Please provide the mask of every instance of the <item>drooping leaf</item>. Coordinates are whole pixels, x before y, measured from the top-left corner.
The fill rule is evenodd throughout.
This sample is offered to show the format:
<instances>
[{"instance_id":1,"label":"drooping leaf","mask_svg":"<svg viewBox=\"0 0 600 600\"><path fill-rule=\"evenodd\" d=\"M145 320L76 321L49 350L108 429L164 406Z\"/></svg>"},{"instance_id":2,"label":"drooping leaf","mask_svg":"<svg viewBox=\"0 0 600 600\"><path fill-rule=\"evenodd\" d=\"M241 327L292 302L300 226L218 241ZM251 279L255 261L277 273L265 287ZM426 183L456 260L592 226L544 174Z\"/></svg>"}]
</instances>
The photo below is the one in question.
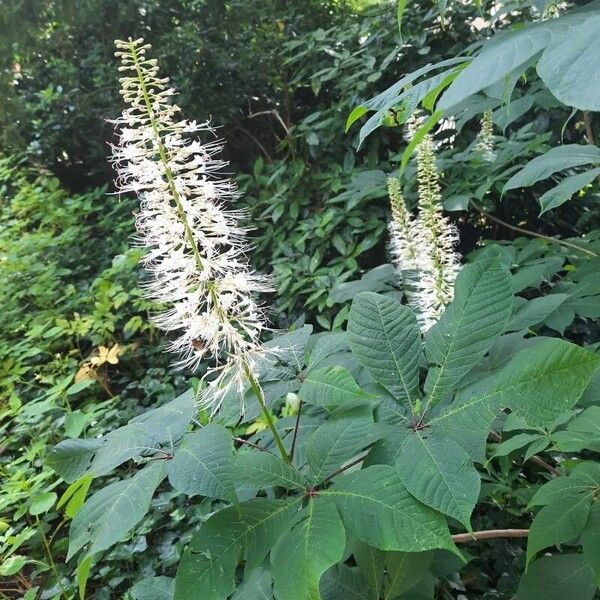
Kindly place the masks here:
<instances>
[{"instance_id":1,"label":"drooping leaf","mask_svg":"<svg viewBox=\"0 0 600 600\"><path fill-rule=\"evenodd\" d=\"M339 406L351 406L367 402L374 397L365 392L358 386L349 372L342 367L333 366L310 371L306 376L297 394L303 402L317 406L330 409Z\"/></svg>"},{"instance_id":2,"label":"drooping leaf","mask_svg":"<svg viewBox=\"0 0 600 600\"><path fill-rule=\"evenodd\" d=\"M263 566L254 570L250 576L242 581L231 598L231 600L273 600L272 583L272 577L270 571Z\"/></svg>"},{"instance_id":3,"label":"drooping leaf","mask_svg":"<svg viewBox=\"0 0 600 600\"><path fill-rule=\"evenodd\" d=\"M573 196L577 192L588 185L600 175L600 168L595 168L582 173L565 178L556 186L542 195L539 199L541 208L540 215L563 204Z\"/></svg>"},{"instance_id":4,"label":"drooping leaf","mask_svg":"<svg viewBox=\"0 0 600 600\"><path fill-rule=\"evenodd\" d=\"M492 423L502 408L509 408L526 420L530 426L548 427L557 416L572 407L582 394L600 363L600 358L584 349L559 339L545 339L537 345L518 352L509 363L494 375L467 390L449 406L445 412L429 421L429 425L441 435L450 437L456 441L476 460L483 462L485 441Z\"/></svg>"},{"instance_id":5,"label":"drooping leaf","mask_svg":"<svg viewBox=\"0 0 600 600\"><path fill-rule=\"evenodd\" d=\"M67 439L54 446L46 458L46 463L53 469L68 483L73 483L87 471L95 451L102 446L102 441L95 439Z\"/></svg>"},{"instance_id":6,"label":"drooping leaf","mask_svg":"<svg viewBox=\"0 0 600 600\"><path fill-rule=\"evenodd\" d=\"M230 432L223 426L213 423L199 430L186 434L176 451L173 459L168 461L167 470L170 483L177 491L189 495L203 495L208 497L236 502L237 498L235 490L233 474L233 440Z\"/></svg>"},{"instance_id":7,"label":"drooping leaf","mask_svg":"<svg viewBox=\"0 0 600 600\"><path fill-rule=\"evenodd\" d=\"M600 504L596 502L592 505L587 522L581 534L581 540L583 551L583 555L586 561L594 573L596 585L600 588Z\"/></svg>"},{"instance_id":8,"label":"drooping leaf","mask_svg":"<svg viewBox=\"0 0 600 600\"><path fill-rule=\"evenodd\" d=\"M600 163L600 148L593 145L566 144L552 148L544 154L536 157L526 164L523 168L510 178L503 188L503 193L512 189L531 186L538 181L548 178L556 172L575 167L589 164Z\"/></svg>"},{"instance_id":9,"label":"drooping leaf","mask_svg":"<svg viewBox=\"0 0 600 600\"><path fill-rule=\"evenodd\" d=\"M600 51L600 40L598 34L600 27L600 14L591 12L583 22L567 23L553 39L544 52L537 65L537 72L554 96L568 106L572 106L581 110L600 111L600 82L598 62L597 58Z\"/></svg>"},{"instance_id":10,"label":"drooping leaf","mask_svg":"<svg viewBox=\"0 0 600 600\"><path fill-rule=\"evenodd\" d=\"M269 550L285 530L297 509L298 499L284 500L268 500L264 498L257 498L222 510L211 516L194 535L189 545L184 552L177 571L175 587L175 600L224 600L233 592L235 571L238 562L245 556L246 562L245 571L247 576L262 563Z\"/></svg>"},{"instance_id":11,"label":"drooping leaf","mask_svg":"<svg viewBox=\"0 0 600 600\"><path fill-rule=\"evenodd\" d=\"M320 588L321 600L369 600L369 591L365 582L357 568L352 568L342 563L333 566L324 573L320 583Z\"/></svg>"},{"instance_id":12,"label":"drooping leaf","mask_svg":"<svg viewBox=\"0 0 600 600\"><path fill-rule=\"evenodd\" d=\"M300 514L293 527L281 537L271 552L271 562L273 570L275 596L279 600L320 600L319 585L322 575L327 569L341 560L343 556L346 538L343 525L335 505L330 499L321 497L310 501Z\"/></svg>"},{"instance_id":13,"label":"drooping leaf","mask_svg":"<svg viewBox=\"0 0 600 600\"><path fill-rule=\"evenodd\" d=\"M110 484L97 492L88 499L72 521L69 533L69 545L67 561L87 543L86 555L90 555L108 548L117 542L141 520L148 510L152 496L165 475L163 462L155 462L148 465L128 479Z\"/></svg>"},{"instance_id":14,"label":"drooping leaf","mask_svg":"<svg viewBox=\"0 0 600 600\"><path fill-rule=\"evenodd\" d=\"M429 401L433 404L454 388L461 380L485 354L492 344L504 331L513 308L513 295L510 274L496 255L465 266L459 274L455 286L455 297L438 322L427 333L425 339L428 361L439 368L430 371L426 387L429 391Z\"/></svg>"},{"instance_id":15,"label":"drooping leaf","mask_svg":"<svg viewBox=\"0 0 600 600\"><path fill-rule=\"evenodd\" d=\"M533 442L545 437L543 434L520 433L494 446L492 456L494 458L506 456L515 451L523 448Z\"/></svg>"},{"instance_id":16,"label":"drooping leaf","mask_svg":"<svg viewBox=\"0 0 600 600\"><path fill-rule=\"evenodd\" d=\"M348 533L370 546L383 550L395 550L407 552L418 552L434 548L455 549L449 534L444 517L415 499L407 490L395 468L385 465L376 465L336 478L332 487L322 491L321 495L332 498L338 507Z\"/></svg>"},{"instance_id":17,"label":"drooping leaf","mask_svg":"<svg viewBox=\"0 0 600 600\"><path fill-rule=\"evenodd\" d=\"M364 581L367 583L367 596L368 600L378 600L383 585L384 575L384 560L385 552L367 545L359 541L354 541L352 545L353 556Z\"/></svg>"},{"instance_id":18,"label":"drooping leaf","mask_svg":"<svg viewBox=\"0 0 600 600\"><path fill-rule=\"evenodd\" d=\"M406 438L396 464L402 482L413 496L426 505L461 522L469 531L471 514L478 499L481 485L479 474L473 464L472 460L459 444L450 439L444 439L434 435L424 436L419 432L414 432Z\"/></svg>"},{"instance_id":19,"label":"drooping leaf","mask_svg":"<svg viewBox=\"0 0 600 600\"><path fill-rule=\"evenodd\" d=\"M517 331L534 326L540 323L556 310L568 298L567 294L549 294L549 295L532 299L520 306L515 311L505 331Z\"/></svg>"},{"instance_id":20,"label":"drooping leaf","mask_svg":"<svg viewBox=\"0 0 600 600\"><path fill-rule=\"evenodd\" d=\"M547 547L567 542L575 539L583 529L587 521L592 501L592 494L580 494L573 496L565 496L548 505L544 506L536 515L531 524L529 532L527 547L527 564L531 561L539 551Z\"/></svg>"},{"instance_id":21,"label":"drooping leaf","mask_svg":"<svg viewBox=\"0 0 600 600\"><path fill-rule=\"evenodd\" d=\"M268 452L254 451L239 451L235 459L234 466L234 478L235 482L251 489L262 489L274 486L279 486L289 489L300 489L306 485L306 478L294 467L286 463L279 457Z\"/></svg>"},{"instance_id":22,"label":"drooping leaf","mask_svg":"<svg viewBox=\"0 0 600 600\"><path fill-rule=\"evenodd\" d=\"M535 561L521 578L517 593L516 600L567 600L592 600L595 592L594 575L581 554L558 554L551 556L545 556Z\"/></svg>"},{"instance_id":23,"label":"drooping leaf","mask_svg":"<svg viewBox=\"0 0 600 600\"><path fill-rule=\"evenodd\" d=\"M415 315L409 308L388 297L369 292L358 294L353 303L349 316L348 336L351 349L363 366L370 371L374 378L396 398L407 403L415 403L418 398L419 361L421 338Z\"/></svg>"}]
</instances>

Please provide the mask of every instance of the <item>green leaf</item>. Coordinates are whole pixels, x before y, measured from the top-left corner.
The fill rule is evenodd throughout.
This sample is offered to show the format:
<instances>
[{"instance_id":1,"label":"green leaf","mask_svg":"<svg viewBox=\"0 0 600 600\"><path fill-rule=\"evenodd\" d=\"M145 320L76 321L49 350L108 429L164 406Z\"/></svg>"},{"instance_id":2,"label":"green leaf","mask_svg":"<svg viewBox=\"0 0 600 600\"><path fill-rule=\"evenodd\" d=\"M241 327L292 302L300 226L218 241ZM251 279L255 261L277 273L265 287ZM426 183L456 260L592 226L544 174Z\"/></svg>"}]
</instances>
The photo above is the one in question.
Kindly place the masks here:
<instances>
[{"instance_id":1,"label":"green leaf","mask_svg":"<svg viewBox=\"0 0 600 600\"><path fill-rule=\"evenodd\" d=\"M365 292L358 295L353 301L348 324L348 338L351 349L363 367L370 371L374 378L397 399L411 404L418 401L419 359L420 355L421 337L414 313L410 309L391 298L370 292Z\"/></svg>"},{"instance_id":2,"label":"green leaf","mask_svg":"<svg viewBox=\"0 0 600 600\"><path fill-rule=\"evenodd\" d=\"M261 566L253 571L250 577L243 580L237 588L230 600L273 600L272 585L272 577L270 572L265 568Z\"/></svg>"},{"instance_id":3,"label":"green leaf","mask_svg":"<svg viewBox=\"0 0 600 600\"><path fill-rule=\"evenodd\" d=\"M352 545L352 550L355 561L358 567L363 579L367 584L368 593L366 597L370 600L378 600L383 585L384 575L384 560L385 552L367 545L359 541L354 541Z\"/></svg>"},{"instance_id":4,"label":"green leaf","mask_svg":"<svg viewBox=\"0 0 600 600\"><path fill-rule=\"evenodd\" d=\"M600 40L598 34L600 30L600 14L591 12L583 22L561 28L559 34L554 37L539 60L537 67L537 72L554 96L563 103L581 110L600 111L600 73L598 63L598 56L600 52Z\"/></svg>"},{"instance_id":5,"label":"green leaf","mask_svg":"<svg viewBox=\"0 0 600 600\"><path fill-rule=\"evenodd\" d=\"M247 576L261 564L270 549L284 531L296 511L299 499L285 500L268 500L264 498L257 498L222 510L212 515L193 536L189 546L185 549L177 570L174 600L223 600L233 593L236 567L240 559L245 556L246 562L245 571Z\"/></svg>"},{"instance_id":6,"label":"green leaf","mask_svg":"<svg viewBox=\"0 0 600 600\"><path fill-rule=\"evenodd\" d=\"M343 558L346 538L343 525L335 505L330 499L320 497L309 502L307 507L303 509L291 530L281 537L271 552L271 562L273 569L275 596L287 600L320 600L319 583L324 572Z\"/></svg>"},{"instance_id":7,"label":"green leaf","mask_svg":"<svg viewBox=\"0 0 600 600\"><path fill-rule=\"evenodd\" d=\"M600 588L600 504L596 502L591 508L587 523L581 534L581 540L583 551L583 555L586 561L593 571L595 576L596 585Z\"/></svg>"},{"instance_id":8,"label":"green leaf","mask_svg":"<svg viewBox=\"0 0 600 600\"><path fill-rule=\"evenodd\" d=\"M564 178L558 185L545 193L538 199L541 206L540 216L549 210L557 207L563 204L573 196L577 192L591 183L594 179L600 175L600 168L596 168L579 174Z\"/></svg>"},{"instance_id":9,"label":"green leaf","mask_svg":"<svg viewBox=\"0 0 600 600\"><path fill-rule=\"evenodd\" d=\"M600 406L591 406L583 411L568 424L567 430L579 434L585 440L587 447L597 452L600 452Z\"/></svg>"},{"instance_id":10,"label":"green leaf","mask_svg":"<svg viewBox=\"0 0 600 600\"><path fill-rule=\"evenodd\" d=\"M510 274L496 255L465 266L459 274L455 286L455 297L438 322L425 335L425 347L428 361L439 368L430 371L425 388L429 390L429 402L434 403L456 387L459 382L485 354L494 342L504 331L513 308L513 294Z\"/></svg>"},{"instance_id":11,"label":"green leaf","mask_svg":"<svg viewBox=\"0 0 600 600\"><path fill-rule=\"evenodd\" d=\"M584 145L568 144L552 148L544 154L536 157L510 178L503 188L502 193L512 189L531 186L541 180L548 178L556 172L583 165L600 163L600 148L589 144Z\"/></svg>"},{"instance_id":12,"label":"green leaf","mask_svg":"<svg viewBox=\"0 0 600 600\"><path fill-rule=\"evenodd\" d=\"M95 439L69 439L59 443L50 451L46 459L46 463L63 478L66 482L71 483L75 481L83 475L87 470L95 451L102 446L102 441Z\"/></svg>"},{"instance_id":13,"label":"green leaf","mask_svg":"<svg viewBox=\"0 0 600 600\"><path fill-rule=\"evenodd\" d=\"M352 376L344 367L334 366L310 371L306 376L297 394L303 402L317 406L329 409L339 406L351 406L367 402L375 397L363 391L357 384Z\"/></svg>"},{"instance_id":14,"label":"green leaf","mask_svg":"<svg viewBox=\"0 0 600 600\"><path fill-rule=\"evenodd\" d=\"M131 588L130 593L134 600L172 600L174 595L175 581L172 577L157 576L155 577L149 577L138 582Z\"/></svg>"},{"instance_id":15,"label":"green leaf","mask_svg":"<svg viewBox=\"0 0 600 600\"><path fill-rule=\"evenodd\" d=\"M412 553L398 552L391 552L385 554L385 564L388 577L388 581L386 585L383 600L393 600L412 589L427 574L433 558L433 553L429 552Z\"/></svg>"},{"instance_id":16,"label":"green leaf","mask_svg":"<svg viewBox=\"0 0 600 600\"><path fill-rule=\"evenodd\" d=\"M435 548L444 548L455 551L444 517L415 499L407 490L395 468L385 465L376 465L337 478L332 487L321 492L322 496L330 497L335 500L348 533L370 546L384 550L395 550L409 552L417 552Z\"/></svg>"},{"instance_id":17,"label":"green leaf","mask_svg":"<svg viewBox=\"0 0 600 600\"><path fill-rule=\"evenodd\" d=\"M50 510L54 505L57 499L57 494L54 492L44 492L33 496L30 501L28 510L29 514L34 516L42 514Z\"/></svg>"},{"instance_id":18,"label":"green leaf","mask_svg":"<svg viewBox=\"0 0 600 600\"><path fill-rule=\"evenodd\" d=\"M587 521L592 500L592 494L582 494L574 496L565 496L548 505L544 506L537 514L531 524L527 544L527 564L531 561L539 551L547 547L571 541L577 538Z\"/></svg>"},{"instance_id":19,"label":"green leaf","mask_svg":"<svg viewBox=\"0 0 600 600\"><path fill-rule=\"evenodd\" d=\"M568 294L549 294L549 295L537 298L527 301L516 310L507 326L506 331L518 331L539 324L551 314L562 304L567 300Z\"/></svg>"},{"instance_id":20,"label":"green leaf","mask_svg":"<svg viewBox=\"0 0 600 600\"><path fill-rule=\"evenodd\" d=\"M320 587L321 600L369 600L369 591L366 584L357 568L352 568L342 563L335 565L326 571L321 580Z\"/></svg>"},{"instance_id":21,"label":"green leaf","mask_svg":"<svg viewBox=\"0 0 600 600\"><path fill-rule=\"evenodd\" d=\"M286 463L279 457L267 452L244 450L237 453L234 465L234 480L237 484L241 484L250 489L262 489L273 486L279 486L289 489L302 489L306 484L306 478L294 467Z\"/></svg>"},{"instance_id":22,"label":"green leaf","mask_svg":"<svg viewBox=\"0 0 600 600\"><path fill-rule=\"evenodd\" d=\"M473 464L472 460L459 444L450 439L443 439L432 435L425 437L419 432L415 432L406 438L396 464L402 482L413 496L426 505L461 522L467 530L471 530L470 519L479 495L481 485L479 474Z\"/></svg>"},{"instance_id":23,"label":"green leaf","mask_svg":"<svg viewBox=\"0 0 600 600\"><path fill-rule=\"evenodd\" d=\"M583 556L579 554L563 554L543 557L533 563L526 574L522 575L519 585L516 600L592 600L595 592L594 578L591 569L586 563Z\"/></svg>"},{"instance_id":24,"label":"green leaf","mask_svg":"<svg viewBox=\"0 0 600 600\"><path fill-rule=\"evenodd\" d=\"M383 426L374 424L371 410L366 410L364 406L346 411L337 412L329 419L321 425L311 434L306 443L307 460L315 480L320 481L354 457L384 434Z\"/></svg>"},{"instance_id":25,"label":"green leaf","mask_svg":"<svg viewBox=\"0 0 600 600\"><path fill-rule=\"evenodd\" d=\"M438 110L428 117L414 134L402 155L399 173L400 178L404 172L412 154L422 140L440 120L443 115L443 110Z\"/></svg>"},{"instance_id":26,"label":"green leaf","mask_svg":"<svg viewBox=\"0 0 600 600\"><path fill-rule=\"evenodd\" d=\"M520 433L501 443L494 446L493 449L492 458L494 458L506 456L517 450L519 450L530 444L530 443L545 437L543 434Z\"/></svg>"},{"instance_id":27,"label":"green leaf","mask_svg":"<svg viewBox=\"0 0 600 600\"><path fill-rule=\"evenodd\" d=\"M467 390L441 415L428 422L430 426L458 442L476 460L483 462L485 440L492 423L501 409L510 408L519 416L524 418L529 425L543 427L551 425L554 419L577 402L600 363L600 358L576 345L557 339L545 339L536 345L518 352L509 363L494 375Z\"/></svg>"},{"instance_id":28,"label":"green leaf","mask_svg":"<svg viewBox=\"0 0 600 600\"><path fill-rule=\"evenodd\" d=\"M129 479L113 483L103 488L90 497L73 519L69 533L69 547L67 557L67 561L85 545L89 544L86 550L88 556L106 549L117 542L141 520L148 510L153 493L165 476L163 463L156 462L146 466Z\"/></svg>"},{"instance_id":29,"label":"green leaf","mask_svg":"<svg viewBox=\"0 0 600 600\"><path fill-rule=\"evenodd\" d=\"M91 473L83 476L68 486L57 504L58 509L66 503L65 514L72 519L82 507L88 492L92 479Z\"/></svg>"},{"instance_id":30,"label":"green leaf","mask_svg":"<svg viewBox=\"0 0 600 600\"><path fill-rule=\"evenodd\" d=\"M529 502L529 506L544 505L552 504L565 497L573 497L579 494L585 494L593 492L594 488L586 474L574 472L567 476L558 477L549 481L537 490Z\"/></svg>"},{"instance_id":31,"label":"green leaf","mask_svg":"<svg viewBox=\"0 0 600 600\"><path fill-rule=\"evenodd\" d=\"M402 22L405 10L409 0L398 0L397 7L397 21L399 37L399 42L402 46Z\"/></svg>"},{"instance_id":32,"label":"green leaf","mask_svg":"<svg viewBox=\"0 0 600 600\"><path fill-rule=\"evenodd\" d=\"M167 471L170 483L177 491L189 495L203 495L211 498L227 500L233 502L237 502L233 473L233 440L230 432L223 426L216 424L210 424L197 431L185 435L172 460L167 461Z\"/></svg>"},{"instance_id":33,"label":"green leaf","mask_svg":"<svg viewBox=\"0 0 600 600\"><path fill-rule=\"evenodd\" d=\"M369 111L368 109L362 106L356 106L351 112L347 119L345 126L345 133L347 133L350 128L353 124L356 121Z\"/></svg>"},{"instance_id":34,"label":"green leaf","mask_svg":"<svg viewBox=\"0 0 600 600\"><path fill-rule=\"evenodd\" d=\"M85 600L86 591L87 583L89 576L91 567L92 555L87 555L81 562L78 566L76 570L76 577L78 588L78 593L80 600Z\"/></svg>"}]
</instances>

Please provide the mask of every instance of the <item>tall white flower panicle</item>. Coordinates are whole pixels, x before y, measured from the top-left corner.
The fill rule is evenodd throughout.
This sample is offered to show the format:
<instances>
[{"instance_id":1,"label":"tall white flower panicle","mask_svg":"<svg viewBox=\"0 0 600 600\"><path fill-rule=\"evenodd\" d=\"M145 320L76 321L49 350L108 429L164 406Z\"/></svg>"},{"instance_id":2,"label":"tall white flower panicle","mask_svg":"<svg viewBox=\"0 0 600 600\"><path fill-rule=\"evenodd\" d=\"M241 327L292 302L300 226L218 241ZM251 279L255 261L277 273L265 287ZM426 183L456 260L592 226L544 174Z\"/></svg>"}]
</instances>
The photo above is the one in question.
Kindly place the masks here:
<instances>
[{"instance_id":1,"label":"tall white flower panicle","mask_svg":"<svg viewBox=\"0 0 600 600\"><path fill-rule=\"evenodd\" d=\"M418 197L418 206L419 210L416 231L418 252L416 261L418 274L415 284L417 288L410 302L415 309L422 330L426 331L438 320L449 302L453 299L455 279L460 268L459 255L455 252L454 247L458 240L458 233L456 229L443 214L441 191L439 181L439 173L436 166L431 137L427 134L418 146L417 163Z\"/></svg>"},{"instance_id":2,"label":"tall white flower panicle","mask_svg":"<svg viewBox=\"0 0 600 600\"><path fill-rule=\"evenodd\" d=\"M160 76L156 60L146 57L150 44L130 39L115 42L121 63L121 93L128 106L116 121L120 137L118 145L113 146L113 161L118 175L117 184L121 192L135 192L141 200L136 222L139 242L147 251L142 263L152 276L145 289L149 298L165 307L153 320L160 329L176 334L168 349L178 355L177 366L195 368L205 359L212 359L216 365L208 372L216 374L209 385L212 408L216 410L225 391L232 384L240 384L251 372L256 357L263 350L258 338L265 325L264 315L255 299L255 294L271 290L268 280L252 271L245 258L247 248L244 229L239 225L240 211L227 210L226 203L237 198L236 187L229 181L218 176L225 163L215 157L222 147L209 124L185 120L174 101L175 91L169 85L169 80ZM198 133L206 133L214 140L205 144L198 140Z\"/></svg>"},{"instance_id":3,"label":"tall white flower panicle","mask_svg":"<svg viewBox=\"0 0 600 600\"><path fill-rule=\"evenodd\" d=\"M390 240L389 249L392 260L400 276L403 272L416 269L417 257L420 251L417 245L417 240L415 228L416 224L413 218L408 211L402 192L399 179L391 176L388 180L388 193L390 201L391 213L392 218L389 225Z\"/></svg>"},{"instance_id":4,"label":"tall white flower panicle","mask_svg":"<svg viewBox=\"0 0 600 600\"><path fill-rule=\"evenodd\" d=\"M493 128L492 111L488 110L483 113L480 124L480 130L476 140L475 149L481 153L482 157L485 162L494 162L496 159L495 146L493 134Z\"/></svg>"}]
</instances>

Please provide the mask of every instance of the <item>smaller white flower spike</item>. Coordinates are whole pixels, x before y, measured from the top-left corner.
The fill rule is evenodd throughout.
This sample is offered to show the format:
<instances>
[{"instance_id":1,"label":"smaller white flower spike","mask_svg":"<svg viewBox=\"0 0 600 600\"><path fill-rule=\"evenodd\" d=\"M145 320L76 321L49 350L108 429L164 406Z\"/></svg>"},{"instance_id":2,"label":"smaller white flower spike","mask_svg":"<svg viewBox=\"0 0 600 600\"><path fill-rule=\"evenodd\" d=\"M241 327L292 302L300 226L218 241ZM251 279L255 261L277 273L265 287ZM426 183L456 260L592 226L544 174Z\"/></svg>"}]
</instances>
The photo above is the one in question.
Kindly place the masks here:
<instances>
[{"instance_id":1,"label":"smaller white flower spike","mask_svg":"<svg viewBox=\"0 0 600 600\"><path fill-rule=\"evenodd\" d=\"M493 134L493 129L492 110L484 111L481 121L481 128L476 140L475 149L481 153L482 157L485 162L495 162L496 158L495 146Z\"/></svg>"},{"instance_id":2,"label":"smaller white flower spike","mask_svg":"<svg viewBox=\"0 0 600 600\"><path fill-rule=\"evenodd\" d=\"M118 145L112 147L118 187L121 192L135 192L141 200L136 220L139 244L148 251L141 262L151 275L151 280L143 287L148 297L166 307L152 319L160 329L177 334L167 348L180 356L175 366L196 369L204 359L212 359L217 365L208 371L217 376L208 383L209 392L203 395L211 410L217 411L224 395L232 384L241 388L258 356L265 352L258 338L265 327L265 316L254 298L257 293L272 291L268 279L254 272L247 263L245 233L239 222L242 212L225 208L225 203L237 199L236 187L229 181L218 176L225 163L215 157L222 148L220 141L202 143L193 136L201 132L215 138L210 124L184 120L173 100L176 92L170 87L168 78L161 78L156 60L145 57L150 44L131 40L115 42L121 63L121 94L128 106L116 122L120 137Z\"/></svg>"},{"instance_id":3,"label":"smaller white flower spike","mask_svg":"<svg viewBox=\"0 0 600 600\"><path fill-rule=\"evenodd\" d=\"M431 137L427 134L418 146L417 168L418 190L418 215L415 220L410 214L403 199L399 181L393 178L388 179L388 190L391 204L392 220L389 227L390 233L390 253L399 277L403 280L409 296L409 304L415 312L422 331L426 331L438 321L446 306L453 299L455 279L460 268L459 255L455 252L454 247L458 240L458 232L443 214L442 209L439 176L436 166Z\"/></svg>"}]
</instances>

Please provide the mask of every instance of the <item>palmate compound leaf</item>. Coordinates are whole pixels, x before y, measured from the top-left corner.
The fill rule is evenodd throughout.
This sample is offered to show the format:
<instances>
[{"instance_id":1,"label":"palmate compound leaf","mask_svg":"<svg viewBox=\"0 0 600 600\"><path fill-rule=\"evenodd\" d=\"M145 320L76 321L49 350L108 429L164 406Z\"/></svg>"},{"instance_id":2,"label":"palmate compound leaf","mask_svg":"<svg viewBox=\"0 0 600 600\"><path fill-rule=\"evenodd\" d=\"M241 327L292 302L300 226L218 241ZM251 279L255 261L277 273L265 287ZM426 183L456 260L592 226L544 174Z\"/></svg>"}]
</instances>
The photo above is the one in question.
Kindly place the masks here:
<instances>
[{"instance_id":1,"label":"palmate compound leaf","mask_svg":"<svg viewBox=\"0 0 600 600\"><path fill-rule=\"evenodd\" d=\"M396 466L402 482L413 496L426 505L461 522L470 531L470 517L479 496L480 488L480 477L471 459L462 447L455 441L416 431L405 438Z\"/></svg>"},{"instance_id":2,"label":"palmate compound leaf","mask_svg":"<svg viewBox=\"0 0 600 600\"><path fill-rule=\"evenodd\" d=\"M233 440L230 432L223 426L216 424L210 424L201 429L185 435L180 445L175 451L173 459L167 462L167 471L170 483L177 491L189 495L203 495L211 498L227 500L233 502L237 502L233 473Z\"/></svg>"},{"instance_id":3,"label":"palmate compound leaf","mask_svg":"<svg viewBox=\"0 0 600 600\"><path fill-rule=\"evenodd\" d=\"M600 363L600 357L571 343L557 339L547 339L534 346L518 352L507 365L485 380L465 390L442 414L432 419L426 424L442 437L451 438L460 444L474 460L482 463L485 459L485 442L492 423L502 409L509 408L519 416L525 419L530 426L548 427L558 415L573 407L582 394Z\"/></svg>"},{"instance_id":4,"label":"palmate compound leaf","mask_svg":"<svg viewBox=\"0 0 600 600\"><path fill-rule=\"evenodd\" d=\"M67 561L85 545L89 544L86 551L88 556L106 549L117 542L141 520L148 510L153 493L165 476L164 465L161 460L148 465L128 479L110 484L97 492L88 499L72 521L69 533L69 547L67 557Z\"/></svg>"},{"instance_id":5,"label":"palmate compound leaf","mask_svg":"<svg viewBox=\"0 0 600 600\"><path fill-rule=\"evenodd\" d=\"M324 572L343 558L346 539L344 528L334 502L326 497L318 497L311 500L298 516L293 527L279 539L271 553L271 561L274 580L274 589L277 600L320 600L319 583Z\"/></svg>"},{"instance_id":6,"label":"palmate compound leaf","mask_svg":"<svg viewBox=\"0 0 600 600\"><path fill-rule=\"evenodd\" d=\"M419 362L421 343L420 331L413 311L391 298L370 292L360 293L354 300L349 316L348 337L351 349L363 367L367 369L377 381L398 400L415 406L419 399Z\"/></svg>"},{"instance_id":7,"label":"palmate compound leaf","mask_svg":"<svg viewBox=\"0 0 600 600\"><path fill-rule=\"evenodd\" d=\"M435 548L444 548L458 552L451 539L445 519L442 515L421 503L409 493L395 468L387 465L375 465L336 479L331 487L320 492L321 496L331 498L335 501L348 533L368 545L378 549L408 552L419 552Z\"/></svg>"},{"instance_id":8,"label":"palmate compound leaf","mask_svg":"<svg viewBox=\"0 0 600 600\"><path fill-rule=\"evenodd\" d=\"M460 381L486 353L494 341L503 333L513 308L513 294L510 274L498 256L491 256L465 266L459 274L455 286L455 297L438 322L427 332L425 339L427 360L436 367L430 370L425 386L429 393L428 403L434 404L447 393L453 390Z\"/></svg>"},{"instance_id":9,"label":"palmate compound leaf","mask_svg":"<svg viewBox=\"0 0 600 600\"><path fill-rule=\"evenodd\" d=\"M224 509L212 515L193 536L189 546L185 549L177 570L174 600L224 600L233 593L236 567L240 560L245 557L245 572L248 576L261 564L273 545L283 533L297 511L300 498L288 500L270 500L263 498L257 498Z\"/></svg>"}]
</instances>

